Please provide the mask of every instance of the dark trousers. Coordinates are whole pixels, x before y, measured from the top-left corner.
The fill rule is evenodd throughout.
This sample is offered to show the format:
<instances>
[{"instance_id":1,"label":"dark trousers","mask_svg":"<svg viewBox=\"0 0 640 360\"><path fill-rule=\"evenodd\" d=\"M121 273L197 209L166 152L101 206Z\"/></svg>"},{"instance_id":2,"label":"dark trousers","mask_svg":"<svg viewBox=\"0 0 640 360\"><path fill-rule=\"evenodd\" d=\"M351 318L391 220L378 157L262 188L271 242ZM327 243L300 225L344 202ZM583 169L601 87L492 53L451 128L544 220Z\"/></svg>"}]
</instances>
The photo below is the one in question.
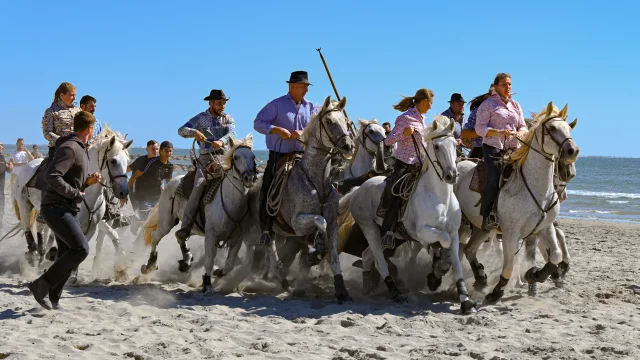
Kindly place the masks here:
<instances>
[{"instance_id":1,"label":"dark trousers","mask_svg":"<svg viewBox=\"0 0 640 360\"><path fill-rule=\"evenodd\" d=\"M488 216L492 210L499 190L500 171L495 164L495 161L499 159L502 155L501 150L487 144L483 144L482 147L484 160L487 171L487 184L482 197L482 202L480 212L481 216Z\"/></svg>"},{"instance_id":2,"label":"dark trousers","mask_svg":"<svg viewBox=\"0 0 640 360\"><path fill-rule=\"evenodd\" d=\"M483 151L482 147L474 147L469 153L468 158L478 159L482 159L483 157Z\"/></svg>"},{"instance_id":3,"label":"dark trousers","mask_svg":"<svg viewBox=\"0 0 640 360\"><path fill-rule=\"evenodd\" d=\"M58 257L44 275L51 289L50 298L53 302L59 299L63 288L70 276L73 270L77 268L85 259L89 253L89 247L88 242L76 218L76 213L72 211L65 205L41 205L41 213L45 221L55 235L58 248Z\"/></svg>"},{"instance_id":4,"label":"dark trousers","mask_svg":"<svg viewBox=\"0 0 640 360\"><path fill-rule=\"evenodd\" d=\"M280 155L286 155L273 151L269 150L269 156L265 170L263 175L262 184L260 195L259 216L260 223L260 227L261 231L271 230L273 220L268 215L266 205L267 207L267 194L275 176L275 167L278 159Z\"/></svg>"},{"instance_id":5,"label":"dark trousers","mask_svg":"<svg viewBox=\"0 0 640 360\"><path fill-rule=\"evenodd\" d=\"M386 179L385 186L382 198L382 207L386 210L381 229L383 234L389 231L391 231L397 220L398 213L402 202L401 198L392 194L392 187L402 176L406 174L410 165L396 159L392 175Z\"/></svg>"}]
</instances>

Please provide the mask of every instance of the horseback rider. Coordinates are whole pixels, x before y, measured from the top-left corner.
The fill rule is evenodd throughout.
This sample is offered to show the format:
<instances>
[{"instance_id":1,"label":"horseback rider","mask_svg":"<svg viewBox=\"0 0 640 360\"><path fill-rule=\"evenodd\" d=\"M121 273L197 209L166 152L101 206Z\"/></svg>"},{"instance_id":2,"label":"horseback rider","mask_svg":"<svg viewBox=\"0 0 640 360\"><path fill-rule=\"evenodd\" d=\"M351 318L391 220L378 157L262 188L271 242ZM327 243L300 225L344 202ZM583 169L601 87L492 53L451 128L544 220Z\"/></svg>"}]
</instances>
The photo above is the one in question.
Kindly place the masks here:
<instances>
[{"instance_id":1,"label":"horseback rider","mask_svg":"<svg viewBox=\"0 0 640 360\"><path fill-rule=\"evenodd\" d=\"M101 178L99 171L89 176L87 143L92 137L95 118L91 113L81 111L74 116L71 134L62 136L53 144L60 148L50 160L50 165L44 170L47 185L43 191L40 210L47 224L55 234L59 252L55 261L44 274L29 284L28 288L38 303L48 309L59 309L58 303L64 286L73 271L88 256L89 250L88 240L84 234L76 217L83 198L83 193L87 187L98 183ZM44 300L49 295L51 305Z\"/></svg>"},{"instance_id":2,"label":"horseback rider","mask_svg":"<svg viewBox=\"0 0 640 360\"><path fill-rule=\"evenodd\" d=\"M186 205L182 219L182 227L174 234L179 241L186 241L190 235L206 184L205 178L206 170L214 160L214 156L218 158L219 164L222 160L230 138L236 139L234 118L224 112L228 100L223 91L215 89L203 100L208 101L209 108L191 119L178 129L178 134L185 138L194 138L198 141L200 152L197 162L194 186Z\"/></svg>"},{"instance_id":3,"label":"horseback rider","mask_svg":"<svg viewBox=\"0 0 640 360\"><path fill-rule=\"evenodd\" d=\"M483 102L495 93L495 90L492 84L488 93L486 93L475 97L470 101L469 106L471 112L466 122L464 123L461 135L463 142L467 141L471 141L471 150L467 156L468 158L477 159L483 159L482 144L482 137L477 134L475 130L476 121L478 108Z\"/></svg>"},{"instance_id":4,"label":"horseback rider","mask_svg":"<svg viewBox=\"0 0 640 360\"><path fill-rule=\"evenodd\" d=\"M60 136L65 136L73 133L73 122L74 116L82 109L74 104L76 96L76 87L69 82L62 82L55 92L53 101L51 105L45 112L42 121L42 128L44 137L48 142L49 146L48 159L52 159L55 152L55 147L56 139Z\"/></svg>"},{"instance_id":5,"label":"horseback rider","mask_svg":"<svg viewBox=\"0 0 640 360\"><path fill-rule=\"evenodd\" d=\"M138 215L142 221L146 220L151 209L158 203L163 187L163 182L168 181L173 177L173 164L168 160L172 157L173 145L170 141L163 141L160 145L160 152L158 156L149 160L143 168L135 170L128 182L130 192L133 192L132 197L137 205ZM135 183L135 193L133 190Z\"/></svg>"},{"instance_id":6,"label":"horseback rider","mask_svg":"<svg viewBox=\"0 0 640 360\"><path fill-rule=\"evenodd\" d=\"M506 73L498 73L495 78L493 84L496 93L484 101L478 108L475 129L476 133L483 138L482 148L484 160L488 175L487 184L482 197L480 213L483 217L482 229L491 230L497 228L499 221L496 214L493 210L494 203L497 197L499 189L500 171L495 164L495 160L501 158L507 150L520 148L520 143L517 138L522 139L528 131L520 104L512 98L511 87L512 89L511 75Z\"/></svg>"},{"instance_id":7,"label":"horseback rider","mask_svg":"<svg viewBox=\"0 0 640 360\"><path fill-rule=\"evenodd\" d=\"M278 158L287 154L303 152L303 144L297 141L303 130L311 120L312 115L320 110L304 98L310 84L307 71L293 71L290 76L288 94L275 99L270 102L258 113L254 123L254 130L266 136L266 144L269 151L269 156L263 177L260 195L259 214L260 225L262 234L259 243L268 244L271 240L273 219L267 213L267 195L275 174Z\"/></svg>"},{"instance_id":8,"label":"horseback rider","mask_svg":"<svg viewBox=\"0 0 640 360\"><path fill-rule=\"evenodd\" d=\"M390 146L398 142L395 157L394 173L387 179L382 197L382 203L378 210L377 215L384 218L381 229L383 246L393 242L395 225L401 203L401 198L392 194L392 188L399 179L406 174L409 166L420 162L423 156L420 146L426 146L422 134L425 128L424 121L424 115L433 105L434 94L431 90L423 88L418 90L414 96L405 97L397 104L393 108L404 113L396 118L395 126L385 140L385 144ZM419 153L416 153L414 138L417 143Z\"/></svg>"},{"instance_id":9,"label":"horseback rider","mask_svg":"<svg viewBox=\"0 0 640 360\"><path fill-rule=\"evenodd\" d=\"M95 111L97 107L97 100L93 97L89 95L84 95L80 101L80 108L84 111L89 112L95 116ZM103 130L103 126L101 122L96 118L96 123L94 129L94 133L91 140L94 140Z\"/></svg>"},{"instance_id":10,"label":"horseback rider","mask_svg":"<svg viewBox=\"0 0 640 360\"><path fill-rule=\"evenodd\" d=\"M458 144L457 148L456 148L458 155L463 154L462 149L463 141L462 143L461 136L462 126L464 122L464 104L466 103L463 97L460 93L453 93L451 96L449 101L450 107L440 114L454 121L454 130L453 134Z\"/></svg>"}]
</instances>

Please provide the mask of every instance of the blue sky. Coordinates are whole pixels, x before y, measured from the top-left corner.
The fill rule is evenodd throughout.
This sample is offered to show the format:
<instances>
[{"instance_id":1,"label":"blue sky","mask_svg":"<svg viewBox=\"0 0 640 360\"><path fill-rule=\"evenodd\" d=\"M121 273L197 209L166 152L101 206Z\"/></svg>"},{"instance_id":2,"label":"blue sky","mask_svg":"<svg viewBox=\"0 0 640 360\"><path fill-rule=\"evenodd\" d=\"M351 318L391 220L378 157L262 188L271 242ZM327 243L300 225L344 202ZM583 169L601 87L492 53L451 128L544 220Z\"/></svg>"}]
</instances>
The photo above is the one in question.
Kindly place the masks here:
<instances>
[{"instance_id":1,"label":"blue sky","mask_svg":"<svg viewBox=\"0 0 640 360\"><path fill-rule=\"evenodd\" d=\"M318 103L333 92L316 49L321 46L341 95L347 97L349 116L392 122L400 114L391 108L401 95L411 95L420 87L430 88L437 94L429 118L446 109L451 92L461 92L467 100L486 91L497 72L511 72L515 93L525 112L540 111L551 99L560 106L569 103L569 116L580 120L573 136L585 155L640 156L635 134L637 90L640 78L638 9L637 2L555 1L509 2L424 1L414 2L343 1L339 2L232 1L180 2L122 1L96 2L4 1L0 3L0 70L1 140L8 144L23 136L27 143L45 143L41 131L41 119L59 83L66 80L77 86L78 98L87 93L98 99L97 117L135 140L134 146L143 146L148 139L172 140L176 147L190 147L191 141L178 137L177 128L208 105L202 99L213 88L222 88L230 98L226 111L235 118L240 137L253 131L253 118L267 102L286 93L290 71L308 70L312 84L307 98ZM257 149L265 149L264 138L255 132Z\"/></svg>"}]
</instances>

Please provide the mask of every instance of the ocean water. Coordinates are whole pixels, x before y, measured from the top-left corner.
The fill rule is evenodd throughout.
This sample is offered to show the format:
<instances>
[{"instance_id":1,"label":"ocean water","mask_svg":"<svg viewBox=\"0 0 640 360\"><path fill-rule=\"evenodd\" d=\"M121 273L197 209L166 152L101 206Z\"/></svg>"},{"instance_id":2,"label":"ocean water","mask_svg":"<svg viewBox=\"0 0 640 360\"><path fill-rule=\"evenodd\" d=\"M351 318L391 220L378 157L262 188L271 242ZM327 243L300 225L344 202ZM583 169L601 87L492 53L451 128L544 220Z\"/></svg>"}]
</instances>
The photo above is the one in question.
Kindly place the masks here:
<instances>
[{"instance_id":1,"label":"ocean water","mask_svg":"<svg viewBox=\"0 0 640 360\"><path fill-rule=\"evenodd\" d=\"M561 217L570 218L593 219L629 222L640 222L640 158L623 158L588 156L584 156L579 158L576 164L577 176L567 185L568 198L561 206ZM257 161L266 163L268 156L267 150L256 150ZM189 156L189 149L174 149L174 156ZM144 148L132 148L131 153L137 155L143 155L147 153ZM5 155L15 149L14 145L6 144L4 151ZM187 164L190 162L183 160L173 160L172 162L180 164ZM46 150L46 145L39 148Z\"/></svg>"}]
</instances>

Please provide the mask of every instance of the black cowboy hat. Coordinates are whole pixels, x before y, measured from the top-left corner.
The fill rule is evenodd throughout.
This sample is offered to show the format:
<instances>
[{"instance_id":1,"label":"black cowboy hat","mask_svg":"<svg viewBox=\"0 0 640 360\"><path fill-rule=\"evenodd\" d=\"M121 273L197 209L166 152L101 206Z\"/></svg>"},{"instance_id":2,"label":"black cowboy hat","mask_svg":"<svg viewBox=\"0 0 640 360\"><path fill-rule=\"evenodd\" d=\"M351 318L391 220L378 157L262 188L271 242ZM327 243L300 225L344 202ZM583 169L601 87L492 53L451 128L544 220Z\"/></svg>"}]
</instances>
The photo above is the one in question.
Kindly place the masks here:
<instances>
[{"instance_id":1,"label":"black cowboy hat","mask_svg":"<svg viewBox=\"0 0 640 360\"><path fill-rule=\"evenodd\" d=\"M293 71L290 76L290 80L286 82L289 83L300 83L304 84L311 85L308 79L308 75L306 71Z\"/></svg>"},{"instance_id":2,"label":"black cowboy hat","mask_svg":"<svg viewBox=\"0 0 640 360\"><path fill-rule=\"evenodd\" d=\"M461 102L465 103L466 102L460 93L453 93L451 96L449 103L450 102Z\"/></svg>"},{"instance_id":3,"label":"black cowboy hat","mask_svg":"<svg viewBox=\"0 0 640 360\"><path fill-rule=\"evenodd\" d=\"M228 97L227 99L223 91L218 89L213 89L212 91L211 89L210 95L204 98L205 101L210 100L221 100L228 101L229 99Z\"/></svg>"}]
</instances>

